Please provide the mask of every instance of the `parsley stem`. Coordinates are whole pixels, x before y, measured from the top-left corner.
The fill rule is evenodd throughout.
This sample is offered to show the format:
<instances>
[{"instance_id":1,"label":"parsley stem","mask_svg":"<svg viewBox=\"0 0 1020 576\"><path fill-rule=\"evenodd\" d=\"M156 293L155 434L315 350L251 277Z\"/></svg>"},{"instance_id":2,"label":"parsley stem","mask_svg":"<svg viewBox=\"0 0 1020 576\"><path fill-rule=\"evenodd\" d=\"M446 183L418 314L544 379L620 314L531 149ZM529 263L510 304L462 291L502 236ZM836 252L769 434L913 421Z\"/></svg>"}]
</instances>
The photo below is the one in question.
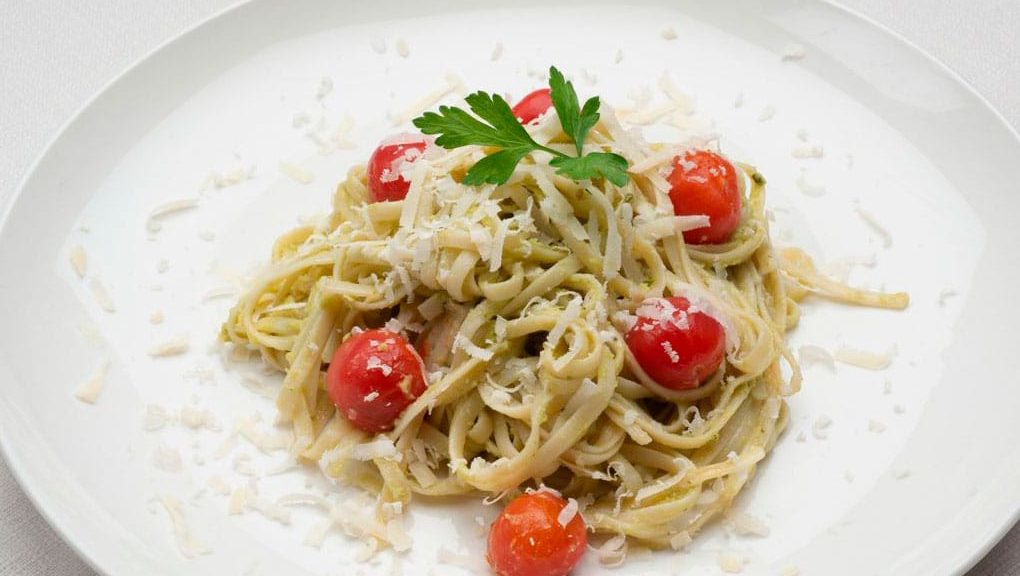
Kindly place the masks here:
<instances>
[{"instance_id":1,"label":"parsley stem","mask_svg":"<svg viewBox=\"0 0 1020 576\"><path fill-rule=\"evenodd\" d=\"M572 156L551 148L535 143L536 149L539 150L544 151L553 155L554 156L564 158L571 158Z\"/></svg>"}]
</instances>

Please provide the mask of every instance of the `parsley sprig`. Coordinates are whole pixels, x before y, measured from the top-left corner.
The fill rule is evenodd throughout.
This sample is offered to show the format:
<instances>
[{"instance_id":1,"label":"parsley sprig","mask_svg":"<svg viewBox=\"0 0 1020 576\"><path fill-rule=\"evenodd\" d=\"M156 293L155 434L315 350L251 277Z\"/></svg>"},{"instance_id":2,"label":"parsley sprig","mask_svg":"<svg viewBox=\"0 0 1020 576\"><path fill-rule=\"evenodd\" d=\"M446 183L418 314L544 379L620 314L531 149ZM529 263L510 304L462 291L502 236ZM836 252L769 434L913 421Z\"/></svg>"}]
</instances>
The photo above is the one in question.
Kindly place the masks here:
<instances>
[{"instance_id":1,"label":"parsley sprig","mask_svg":"<svg viewBox=\"0 0 1020 576\"><path fill-rule=\"evenodd\" d=\"M412 121L424 134L437 135L436 145L449 149L472 145L500 148L472 166L462 180L466 185L501 184L507 181L522 158L532 152L543 151L553 156L549 163L560 174L578 181L604 178L618 186L626 185L628 161L623 157L612 152L582 152L586 136L599 119L600 100L597 96L589 98L582 107L573 86L555 67L550 67L550 96L564 132L574 144L577 154L573 156L537 143L515 117L510 106L501 96L481 91L468 95L465 99L473 115L458 107L440 106L439 112L427 112Z\"/></svg>"}]
</instances>

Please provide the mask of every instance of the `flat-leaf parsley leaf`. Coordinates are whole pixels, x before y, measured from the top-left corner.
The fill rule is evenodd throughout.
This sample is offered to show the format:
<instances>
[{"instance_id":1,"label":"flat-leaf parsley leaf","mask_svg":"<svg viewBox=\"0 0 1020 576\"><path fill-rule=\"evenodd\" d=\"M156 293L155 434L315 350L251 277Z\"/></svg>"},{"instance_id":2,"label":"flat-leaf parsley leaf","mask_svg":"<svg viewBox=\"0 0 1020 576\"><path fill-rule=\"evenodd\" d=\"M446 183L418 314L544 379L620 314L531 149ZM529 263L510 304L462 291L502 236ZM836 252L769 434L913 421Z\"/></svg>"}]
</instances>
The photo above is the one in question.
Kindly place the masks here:
<instances>
[{"instance_id":1,"label":"flat-leaf parsley leaf","mask_svg":"<svg viewBox=\"0 0 1020 576\"><path fill-rule=\"evenodd\" d=\"M583 154L584 142L588 132L598 123L600 102L598 97L589 98L582 107L573 86L555 67L550 67L550 96L564 132L574 144L578 156L573 156L537 143L515 117L510 106L501 96L479 91L464 98L474 115L458 107L440 106L439 112L426 112L412 121L424 134L437 135L436 145L449 149L470 145L476 145L501 149L489 154L469 169L463 180L466 185L501 184L507 181L522 158L532 152L543 151L553 156L549 163L560 174L578 181L604 178L618 186L626 184L629 178L626 171L629 163L623 156L610 152L600 151Z\"/></svg>"}]
</instances>

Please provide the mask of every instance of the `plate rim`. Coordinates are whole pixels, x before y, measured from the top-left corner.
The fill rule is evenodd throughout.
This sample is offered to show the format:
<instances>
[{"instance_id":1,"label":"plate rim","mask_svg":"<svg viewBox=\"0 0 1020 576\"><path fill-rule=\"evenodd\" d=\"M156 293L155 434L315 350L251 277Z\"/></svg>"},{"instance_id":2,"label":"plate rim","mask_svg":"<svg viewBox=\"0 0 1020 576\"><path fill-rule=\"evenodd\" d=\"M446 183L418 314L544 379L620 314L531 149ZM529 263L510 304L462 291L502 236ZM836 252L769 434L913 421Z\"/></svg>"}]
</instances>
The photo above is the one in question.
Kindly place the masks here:
<instances>
[{"instance_id":1,"label":"plate rim","mask_svg":"<svg viewBox=\"0 0 1020 576\"><path fill-rule=\"evenodd\" d=\"M0 232L6 228L14 208L23 195L29 182L53 150L76 123L110 91L157 54L217 21L228 17L243 7L260 0L238 0L211 13L164 40L132 61L92 93L53 133L19 178L12 192L0 207ZM6 463L18 486L34 508L50 527L71 550L97 573L106 576L117 576L108 566L115 563L105 553L86 547L75 535L68 523L69 515L54 505L45 492L28 481L32 475L20 456L19 449L3 433L6 423L0 418L0 456ZM921 58L935 65L939 71L965 90L1012 138L1016 145L1020 148L1020 128L1015 126L979 91L953 68L899 32L867 15L836 0L809 0L814 3L827 6L840 12L849 18L861 22L891 38ZM1003 515L998 524L990 529L979 545L959 555L953 573L962 575L975 566L996 546L1015 525L1020 525L1020 501L1011 511Z\"/></svg>"}]
</instances>

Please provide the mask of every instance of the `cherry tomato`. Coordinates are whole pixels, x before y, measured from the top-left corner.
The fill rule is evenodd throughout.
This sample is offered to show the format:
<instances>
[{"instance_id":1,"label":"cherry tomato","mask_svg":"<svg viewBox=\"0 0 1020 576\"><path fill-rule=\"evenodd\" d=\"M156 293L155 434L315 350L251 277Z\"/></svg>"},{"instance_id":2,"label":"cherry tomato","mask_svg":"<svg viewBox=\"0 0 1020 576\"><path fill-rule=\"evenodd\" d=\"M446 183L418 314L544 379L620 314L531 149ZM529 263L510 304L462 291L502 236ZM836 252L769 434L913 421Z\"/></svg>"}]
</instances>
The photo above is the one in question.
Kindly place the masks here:
<instances>
[{"instance_id":1,"label":"cherry tomato","mask_svg":"<svg viewBox=\"0 0 1020 576\"><path fill-rule=\"evenodd\" d=\"M390 429L400 413L427 389L420 361L405 338L397 333L381 329L365 330L349 337L340 345L333 357L326 374L326 387L330 398L344 416L356 427L366 432L375 433Z\"/></svg>"},{"instance_id":2,"label":"cherry tomato","mask_svg":"<svg viewBox=\"0 0 1020 576\"><path fill-rule=\"evenodd\" d=\"M391 144L382 144L375 149L368 162L367 169L367 180L372 202L391 201L402 200L407 195L410 184L401 173L401 169L405 163L413 162L422 155L426 147L425 139L415 140L409 138L402 142Z\"/></svg>"},{"instance_id":3,"label":"cherry tomato","mask_svg":"<svg viewBox=\"0 0 1020 576\"><path fill-rule=\"evenodd\" d=\"M565 576L578 564L586 549L587 539L586 526L578 513L563 527L557 517L567 504L562 498L549 492L541 491L521 496L510 502L490 529L487 559L489 564L499 576Z\"/></svg>"},{"instance_id":4,"label":"cherry tomato","mask_svg":"<svg viewBox=\"0 0 1020 576\"><path fill-rule=\"evenodd\" d=\"M725 352L725 331L719 321L702 311L692 310L689 301L682 297L648 299L637 309L637 321L625 336L626 343L640 366L648 376L660 385L671 390L687 390L696 388L719 368Z\"/></svg>"},{"instance_id":5,"label":"cherry tomato","mask_svg":"<svg viewBox=\"0 0 1020 576\"><path fill-rule=\"evenodd\" d=\"M514 116L523 124L528 124L536 119L546 112L552 105L550 93L550 89L544 88L533 91L520 100L512 109Z\"/></svg>"},{"instance_id":6,"label":"cherry tomato","mask_svg":"<svg viewBox=\"0 0 1020 576\"><path fill-rule=\"evenodd\" d=\"M732 164L721 156L710 151L698 150L674 157L672 170L668 178L671 186L670 197L676 215L705 215L709 217L709 226L684 232L683 237L687 244L715 244L727 242L739 225L741 204L736 171Z\"/></svg>"}]
</instances>

